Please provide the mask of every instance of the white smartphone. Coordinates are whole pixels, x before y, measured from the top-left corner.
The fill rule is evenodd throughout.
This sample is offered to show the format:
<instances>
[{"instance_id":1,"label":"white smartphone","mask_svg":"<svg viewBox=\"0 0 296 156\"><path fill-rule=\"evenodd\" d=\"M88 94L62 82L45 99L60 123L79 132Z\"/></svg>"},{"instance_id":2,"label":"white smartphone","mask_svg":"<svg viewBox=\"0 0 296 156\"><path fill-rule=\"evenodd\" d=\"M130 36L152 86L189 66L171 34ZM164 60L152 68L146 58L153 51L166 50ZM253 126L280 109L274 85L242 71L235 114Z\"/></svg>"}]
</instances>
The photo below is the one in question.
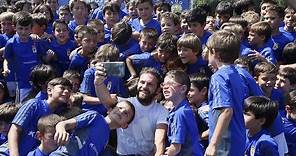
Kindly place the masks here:
<instances>
[{"instance_id":1,"label":"white smartphone","mask_svg":"<svg viewBox=\"0 0 296 156\"><path fill-rule=\"evenodd\" d=\"M105 70L106 68L107 75L115 76L120 77L121 77L121 78L125 76L125 63L123 62L102 62L102 65L103 63Z\"/></svg>"}]
</instances>

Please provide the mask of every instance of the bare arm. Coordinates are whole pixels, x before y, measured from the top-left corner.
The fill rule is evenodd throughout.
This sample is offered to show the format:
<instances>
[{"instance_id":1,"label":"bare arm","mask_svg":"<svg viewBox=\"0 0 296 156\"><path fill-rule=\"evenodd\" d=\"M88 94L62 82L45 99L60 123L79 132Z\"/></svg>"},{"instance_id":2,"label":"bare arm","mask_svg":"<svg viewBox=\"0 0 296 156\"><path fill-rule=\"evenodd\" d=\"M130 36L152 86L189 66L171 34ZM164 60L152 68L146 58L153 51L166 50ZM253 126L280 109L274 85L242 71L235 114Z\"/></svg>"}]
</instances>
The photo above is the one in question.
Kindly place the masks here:
<instances>
[{"instance_id":1,"label":"bare arm","mask_svg":"<svg viewBox=\"0 0 296 156\"><path fill-rule=\"evenodd\" d=\"M131 76L131 78L135 78L137 75L137 74L133 66L132 60L129 56L126 60L126 64L129 72L130 72Z\"/></svg>"},{"instance_id":2,"label":"bare arm","mask_svg":"<svg viewBox=\"0 0 296 156\"><path fill-rule=\"evenodd\" d=\"M100 101L105 104L111 106L118 102L116 101L118 100L113 99L110 94L105 84L104 83L105 78L106 74L104 67L101 65L96 65L96 70L94 83L95 87L96 94Z\"/></svg>"},{"instance_id":3,"label":"bare arm","mask_svg":"<svg viewBox=\"0 0 296 156\"><path fill-rule=\"evenodd\" d=\"M158 124L156 127L154 142L155 150L155 156L159 156L163 154L164 152L165 147L165 143L167 128L167 124L166 124L160 123L162 124Z\"/></svg>"},{"instance_id":4,"label":"bare arm","mask_svg":"<svg viewBox=\"0 0 296 156\"><path fill-rule=\"evenodd\" d=\"M20 135L22 131L22 128L20 126L13 124L12 124L9 131L8 136L8 145L10 156L19 156L19 143Z\"/></svg>"},{"instance_id":5,"label":"bare arm","mask_svg":"<svg viewBox=\"0 0 296 156\"><path fill-rule=\"evenodd\" d=\"M174 156L178 154L181 150L181 146L183 145L179 144L172 143L167 149L166 147L166 150L165 155L170 156Z\"/></svg>"},{"instance_id":6,"label":"bare arm","mask_svg":"<svg viewBox=\"0 0 296 156\"><path fill-rule=\"evenodd\" d=\"M209 142L209 145L206 150L205 155L208 156L212 156L216 155L216 148L219 143L220 143L223 132L224 131L228 128L230 121L233 115L233 109L231 108L224 108L220 110L221 112L220 116L218 118L218 122L217 120L216 126L211 139Z\"/></svg>"},{"instance_id":7,"label":"bare arm","mask_svg":"<svg viewBox=\"0 0 296 156\"><path fill-rule=\"evenodd\" d=\"M59 122L56 126L56 131L54 136L54 140L56 140L57 144L60 145L64 145L68 142L69 138L69 132L68 134L67 130L74 129L76 127L77 123L76 119L74 118L69 119L64 121Z\"/></svg>"}]
</instances>

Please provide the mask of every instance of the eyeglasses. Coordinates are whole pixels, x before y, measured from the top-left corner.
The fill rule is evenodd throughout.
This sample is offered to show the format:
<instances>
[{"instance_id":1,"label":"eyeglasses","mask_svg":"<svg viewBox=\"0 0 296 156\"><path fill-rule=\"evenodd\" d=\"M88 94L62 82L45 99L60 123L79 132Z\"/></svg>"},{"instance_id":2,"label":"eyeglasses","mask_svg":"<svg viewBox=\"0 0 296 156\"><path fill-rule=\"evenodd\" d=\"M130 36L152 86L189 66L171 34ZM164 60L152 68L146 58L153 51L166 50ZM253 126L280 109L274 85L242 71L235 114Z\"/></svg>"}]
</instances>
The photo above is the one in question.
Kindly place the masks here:
<instances>
[{"instance_id":1,"label":"eyeglasses","mask_svg":"<svg viewBox=\"0 0 296 156\"><path fill-rule=\"evenodd\" d=\"M168 87L174 87L172 86L176 87L184 85L176 82L167 82L165 83L161 83L160 86L161 88Z\"/></svg>"}]
</instances>

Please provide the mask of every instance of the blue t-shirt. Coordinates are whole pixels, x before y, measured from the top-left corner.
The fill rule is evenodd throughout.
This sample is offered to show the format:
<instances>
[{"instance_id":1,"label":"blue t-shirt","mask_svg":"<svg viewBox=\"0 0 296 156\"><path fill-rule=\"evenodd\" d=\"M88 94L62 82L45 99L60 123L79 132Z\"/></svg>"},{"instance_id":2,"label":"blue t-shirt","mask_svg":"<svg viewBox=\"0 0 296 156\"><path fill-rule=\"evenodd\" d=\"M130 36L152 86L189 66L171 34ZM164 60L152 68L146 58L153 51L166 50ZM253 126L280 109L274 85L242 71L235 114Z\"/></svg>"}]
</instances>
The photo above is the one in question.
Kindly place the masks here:
<instances>
[{"instance_id":1,"label":"blue t-shirt","mask_svg":"<svg viewBox=\"0 0 296 156\"><path fill-rule=\"evenodd\" d=\"M274 64L276 64L277 61L275 56L274 53L273 49L270 47L267 46L265 47L254 49L257 51L265 58L270 62Z\"/></svg>"},{"instance_id":2,"label":"blue t-shirt","mask_svg":"<svg viewBox=\"0 0 296 156\"><path fill-rule=\"evenodd\" d=\"M29 77L31 72L34 67L35 66L41 63L42 57L45 53L46 50L43 43L38 41L33 41L30 37L28 41L29 42L20 42L20 39L18 35L13 35L15 36L8 40L6 45L5 48L4 58L7 59L9 69L13 69L11 70L15 72L16 79L18 82L19 88L30 88L31 86L29 82Z\"/></svg>"},{"instance_id":3,"label":"blue t-shirt","mask_svg":"<svg viewBox=\"0 0 296 156\"><path fill-rule=\"evenodd\" d=\"M97 156L101 154L108 142L109 138L110 129L109 126L105 120L102 116L93 111L88 111L82 114L81 114L76 117L75 118L77 122L77 125L74 132L71 135L69 143L65 146L60 147L55 151L50 154L52 156L60 155L69 156Z\"/></svg>"},{"instance_id":4,"label":"blue t-shirt","mask_svg":"<svg viewBox=\"0 0 296 156\"><path fill-rule=\"evenodd\" d=\"M167 131L168 139L169 143L171 144L175 143L176 144L181 144L181 149L179 153L176 155L181 156L185 155L196 156L202 156L203 154L203 150L200 144L199 140L200 140L195 118L194 114L190 106L188 101L184 99L183 101L172 110L169 112L168 121L168 133Z\"/></svg>"},{"instance_id":5,"label":"blue t-shirt","mask_svg":"<svg viewBox=\"0 0 296 156\"><path fill-rule=\"evenodd\" d=\"M105 22L104 18L103 11L101 8L97 8L97 10L96 8L91 16L91 19L99 19L103 21L104 22ZM123 19L123 17L129 15L121 9L119 11L119 20Z\"/></svg>"},{"instance_id":6,"label":"blue t-shirt","mask_svg":"<svg viewBox=\"0 0 296 156\"><path fill-rule=\"evenodd\" d=\"M211 70L208 66L208 62L203 59L202 59L201 55L200 57L197 57L197 59L195 63L193 64L186 64L186 72L189 76L190 75L198 73L204 73L210 76L211 74L212 76L212 72Z\"/></svg>"},{"instance_id":7,"label":"blue t-shirt","mask_svg":"<svg viewBox=\"0 0 296 156\"><path fill-rule=\"evenodd\" d=\"M159 71L159 72L164 74L165 71L162 68L162 64L151 55L151 53L147 52L143 52L145 53L131 55L129 58L132 60L133 65L135 68L138 74L139 72L140 74L141 69L145 67L152 67Z\"/></svg>"},{"instance_id":8,"label":"blue t-shirt","mask_svg":"<svg viewBox=\"0 0 296 156\"><path fill-rule=\"evenodd\" d=\"M8 138L6 137L8 136L6 136L1 133L0 134L0 145L1 145L6 142Z\"/></svg>"},{"instance_id":9,"label":"blue t-shirt","mask_svg":"<svg viewBox=\"0 0 296 156\"><path fill-rule=\"evenodd\" d=\"M47 92L39 91L41 92L37 92L39 93L35 96L36 99L43 100L47 100L48 99L48 95Z\"/></svg>"},{"instance_id":10,"label":"blue t-shirt","mask_svg":"<svg viewBox=\"0 0 296 156\"><path fill-rule=\"evenodd\" d=\"M1 34L0 37L0 46L1 48L5 46L8 40L14 36L14 35Z\"/></svg>"},{"instance_id":11,"label":"blue t-shirt","mask_svg":"<svg viewBox=\"0 0 296 156\"><path fill-rule=\"evenodd\" d=\"M139 54L141 51L139 44L137 41L131 38L132 39L129 39L127 43L122 45L115 45L119 50L119 61L125 61L128 56L135 54Z\"/></svg>"},{"instance_id":12,"label":"blue t-shirt","mask_svg":"<svg viewBox=\"0 0 296 156\"><path fill-rule=\"evenodd\" d=\"M74 54L70 61L69 68L69 69L78 71L79 73L83 74L84 72L88 67L88 66L90 59L88 57L82 56L83 55L79 54L78 51L79 49L74 50L77 51L77 53Z\"/></svg>"},{"instance_id":13,"label":"blue t-shirt","mask_svg":"<svg viewBox=\"0 0 296 156\"><path fill-rule=\"evenodd\" d=\"M74 19L72 20L68 23L69 32L69 36L71 40L74 40L74 35L75 29L78 25L78 23L76 23L76 21ZM88 21L88 19L85 19L85 21L84 25L86 25Z\"/></svg>"},{"instance_id":14,"label":"blue t-shirt","mask_svg":"<svg viewBox=\"0 0 296 156\"><path fill-rule=\"evenodd\" d=\"M12 122L12 124L16 124L22 128L22 131L20 135L19 148L19 150L20 156L25 156L39 145L39 142L36 137L37 127L38 120L42 117L51 114L52 112L48 104L45 100L32 99L27 102L20 108Z\"/></svg>"},{"instance_id":15,"label":"blue t-shirt","mask_svg":"<svg viewBox=\"0 0 296 156\"><path fill-rule=\"evenodd\" d=\"M275 141L270 135L268 131L263 129L264 130L262 130L253 136L251 137L247 137L247 140L245 154L247 156L279 156L277 143Z\"/></svg>"},{"instance_id":16,"label":"blue t-shirt","mask_svg":"<svg viewBox=\"0 0 296 156\"><path fill-rule=\"evenodd\" d=\"M159 36L161 33L161 27L159 21L156 20L152 18L151 19L147 24L142 25L140 21L140 18L137 18L133 20L131 24L131 26L133 30L133 31L140 32L145 28L155 28L153 29L157 30Z\"/></svg>"},{"instance_id":17,"label":"blue t-shirt","mask_svg":"<svg viewBox=\"0 0 296 156\"><path fill-rule=\"evenodd\" d=\"M272 39L274 43L273 47L274 55L277 61L281 61L283 60L282 53L285 46L287 44L292 41L290 40L288 40L290 39L283 34L285 33L279 32L279 34L275 35L272 36Z\"/></svg>"},{"instance_id":18,"label":"blue t-shirt","mask_svg":"<svg viewBox=\"0 0 296 156\"><path fill-rule=\"evenodd\" d=\"M279 111L282 116L285 116L286 115L285 108L285 97L283 92L281 91L283 90L277 89L273 89L271 93L271 95L270 99L274 101L278 102L279 106Z\"/></svg>"},{"instance_id":19,"label":"blue t-shirt","mask_svg":"<svg viewBox=\"0 0 296 156\"><path fill-rule=\"evenodd\" d=\"M39 148L37 148L33 151L30 152L30 154L29 152L27 156L47 156L50 154L46 154L42 152Z\"/></svg>"},{"instance_id":20,"label":"blue t-shirt","mask_svg":"<svg viewBox=\"0 0 296 156\"><path fill-rule=\"evenodd\" d=\"M281 32L288 38L290 42L294 42L296 38L296 32L294 31L289 32L284 29L284 27L280 27L279 30Z\"/></svg>"},{"instance_id":21,"label":"blue t-shirt","mask_svg":"<svg viewBox=\"0 0 296 156\"><path fill-rule=\"evenodd\" d=\"M205 31L202 37L198 39L200 39L200 42L203 49L206 44L208 40L208 38L213 34L211 32L207 31Z\"/></svg>"},{"instance_id":22,"label":"blue t-shirt","mask_svg":"<svg viewBox=\"0 0 296 156\"><path fill-rule=\"evenodd\" d=\"M288 151L290 151L287 153L291 156L296 156L296 122L291 119L289 119L285 117L284 119L283 117L284 131L285 136L287 143L288 147Z\"/></svg>"},{"instance_id":23,"label":"blue t-shirt","mask_svg":"<svg viewBox=\"0 0 296 156\"><path fill-rule=\"evenodd\" d=\"M221 112L220 109L225 108L233 108L233 114L229 124L228 129L224 130L220 143L217 148L217 155L223 154L230 155L243 155L244 151L246 134L245 131L245 126L243 114L243 110L244 100L247 96L249 89L240 75L234 65L227 65L219 68L212 76L210 82L208 97L209 105L210 109L209 114L209 138L211 138L215 129L217 122Z\"/></svg>"},{"instance_id":24,"label":"blue t-shirt","mask_svg":"<svg viewBox=\"0 0 296 156\"><path fill-rule=\"evenodd\" d=\"M62 45L58 43L56 39L54 39L54 40L50 42L50 49L55 52L56 56L57 56L57 60L52 63L52 64L57 71L58 76L59 75L62 75L64 71L68 69L70 63L69 56L72 50L73 51L76 47L75 41L69 40L64 44Z\"/></svg>"},{"instance_id":25,"label":"blue t-shirt","mask_svg":"<svg viewBox=\"0 0 296 156\"><path fill-rule=\"evenodd\" d=\"M128 91L124 84L125 84L123 80L123 79L113 76L107 76L107 77L104 81L104 83L107 87L109 91L110 94L116 94L120 96L121 97L127 97L128 95ZM95 73L95 69L96 68L92 67L88 69L87 69L84 74L83 80L81 84L80 91L82 93L87 94L93 97L97 97L96 96L94 81ZM106 115L107 111L106 107L102 104L93 105L85 103L82 106L83 109L90 110L94 110L98 112L100 114L104 116Z\"/></svg>"}]
</instances>

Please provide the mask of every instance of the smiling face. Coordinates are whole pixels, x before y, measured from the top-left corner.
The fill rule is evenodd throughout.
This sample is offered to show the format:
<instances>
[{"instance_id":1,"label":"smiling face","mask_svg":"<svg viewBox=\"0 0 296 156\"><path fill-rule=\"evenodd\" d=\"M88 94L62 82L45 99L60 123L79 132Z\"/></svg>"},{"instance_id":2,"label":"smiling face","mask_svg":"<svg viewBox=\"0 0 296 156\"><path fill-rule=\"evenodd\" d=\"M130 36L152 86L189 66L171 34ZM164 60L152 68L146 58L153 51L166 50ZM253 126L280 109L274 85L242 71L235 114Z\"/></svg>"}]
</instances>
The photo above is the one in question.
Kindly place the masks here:
<instances>
[{"instance_id":1,"label":"smiling face","mask_svg":"<svg viewBox=\"0 0 296 156\"><path fill-rule=\"evenodd\" d=\"M18 24L16 24L16 31L19 36L21 41L27 41L32 31L32 26L30 25L26 26L22 26Z\"/></svg>"},{"instance_id":2,"label":"smiling face","mask_svg":"<svg viewBox=\"0 0 296 156\"><path fill-rule=\"evenodd\" d=\"M131 121L133 118L135 113L133 108L132 108L131 104L130 104L126 101L121 101L123 102L119 102L111 111L108 115L119 127L123 128L127 128L127 126Z\"/></svg>"},{"instance_id":3,"label":"smiling face","mask_svg":"<svg viewBox=\"0 0 296 156\"><path fill-rule=\"evenodd\" d=\"M261 73L256 80L257 80L258 85L260 86L265 93L269 92L274 88L276 80L274 79L276 79L276 75L273 73Z\"/></svg>"},{"instance_id":4,"label":"smiling face","mask_svg":"<svg viewBox=\"0 0 296 156\"><path fill-rule=\"evenodd\" d=\"M138 93L137 97L140 102L144 105L148 105L153 101L155 96L157 93L158 86L158 82L157 78L153 75L149 73L145 73L140 76L137 87Z\"/></svg>"},{"instance_id":5,"label":"smiling face","mask_svg":"<svg viewBox=\"0 0 296 156\"><path fill-rule=\"evenodd\" d=\"M58 41L59 42L63 44L67 42L69 38L69 33L67 25L63 24L57 24L54 31L54 35Z\"/></svg>"}]
</instances>

